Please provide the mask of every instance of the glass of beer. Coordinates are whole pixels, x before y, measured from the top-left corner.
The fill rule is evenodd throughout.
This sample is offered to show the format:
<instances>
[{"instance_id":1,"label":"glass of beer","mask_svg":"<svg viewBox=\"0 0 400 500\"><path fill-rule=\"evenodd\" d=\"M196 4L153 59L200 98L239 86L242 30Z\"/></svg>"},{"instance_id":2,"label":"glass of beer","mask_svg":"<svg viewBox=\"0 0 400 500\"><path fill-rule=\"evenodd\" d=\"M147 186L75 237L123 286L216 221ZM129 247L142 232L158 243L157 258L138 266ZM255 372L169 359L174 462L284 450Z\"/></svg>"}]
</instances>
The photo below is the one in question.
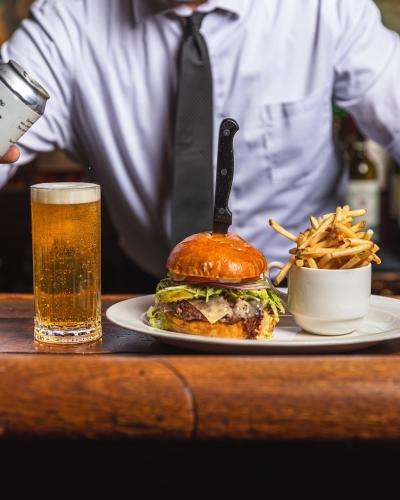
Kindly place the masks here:
<instances>
[{"instance_id":1,"label":"glass of beer","mask_svg":"<svg viewBox=\"0 0 400 500\"><path fill-rule=\"evenodd\" d=\"M101 323L100 224L100 186L88 183L66 183L60 182L39 184L31 186L31 204L35 311L34 336L37 341L54 344L72 344L97 341L102 336Z\"/></svg>"}]
</instances>

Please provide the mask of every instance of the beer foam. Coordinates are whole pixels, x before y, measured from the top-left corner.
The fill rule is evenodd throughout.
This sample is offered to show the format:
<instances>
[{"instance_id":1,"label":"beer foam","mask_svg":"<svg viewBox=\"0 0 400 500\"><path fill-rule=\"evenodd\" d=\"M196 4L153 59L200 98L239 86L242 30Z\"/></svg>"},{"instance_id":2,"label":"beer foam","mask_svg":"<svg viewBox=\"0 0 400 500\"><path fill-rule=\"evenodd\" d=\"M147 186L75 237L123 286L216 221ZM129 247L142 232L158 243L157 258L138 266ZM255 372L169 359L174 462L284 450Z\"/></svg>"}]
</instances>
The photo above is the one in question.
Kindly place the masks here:
<instances>
[{"instance_id":1,"label":"beer foam","mask_svg":"<svg viewBox=\"0 0 400 500\"><path fill-rule=\"evenodd\" d=\"M78 204L95 202L100 200L101 194L100 186L96 184L79 182L55 182L53 183L42 183L31 186L31 198L33 202L47 204Z\"/></svg>"}]
</instances>

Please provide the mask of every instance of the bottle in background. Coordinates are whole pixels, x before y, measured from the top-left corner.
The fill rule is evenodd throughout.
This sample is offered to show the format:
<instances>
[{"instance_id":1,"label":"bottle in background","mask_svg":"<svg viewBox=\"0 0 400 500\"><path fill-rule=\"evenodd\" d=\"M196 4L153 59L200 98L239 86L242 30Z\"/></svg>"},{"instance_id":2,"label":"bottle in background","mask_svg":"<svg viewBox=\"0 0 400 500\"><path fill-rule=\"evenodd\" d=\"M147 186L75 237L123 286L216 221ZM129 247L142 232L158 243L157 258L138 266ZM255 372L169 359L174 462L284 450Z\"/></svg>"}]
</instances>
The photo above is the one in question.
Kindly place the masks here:
<instances>
[{"instance_id":1,"label":"bottle in background","mask_svg":"<svg viewBox=\"0 0 400 500\"><path fill-rule=\"evenodd\" d=\"M398 220L400 213L400 165L393 161L391 164L390 174L389 191L389 215L392 222L395 222L396 226L398 224Z\"/></svg>"},{"instance_id":2,"label":"bottle in background","mask_svg":"<svg viewBox=\"0 0 400 500\"><path fill-rule=\"evenodd\" d=\"M390 193L392 165L392 159L385 148L373 140L369 138L365 140L367 156L371 159L375 166L380 188L380 221L379 230L380 244L386 248L393 248L393 234L392 225L390 214Z\"/></svg>"},{"instance_id":3,"label":"bottle in background","mask_svg":"<svg viewBox=\"0 0 400 500\"><path fill-rule=\"evenodd\" d=\"M380 186L375 163L372 161L367 152L366 142L363 139L359 138L351 144L349 155L349 181L346 198L346 203L355 209L363 208L367 210L365 219L369 228L373 229L375 241L379 241L380 237L379 231L380 227Z\"/></svg>"},{"instance_id":4,"label":"bottle in background","mask_svg":"<svg viewBox=\"0 0 400 500\"><path fill-rule=\"evenodd\" d=\"M394 161L392 161L390 173L389 203L389 211L391 226L391 246L393 250L399 251L400 247L400 242L399 238L400 232L400 165Z\"/></svg>"}]
</instances>

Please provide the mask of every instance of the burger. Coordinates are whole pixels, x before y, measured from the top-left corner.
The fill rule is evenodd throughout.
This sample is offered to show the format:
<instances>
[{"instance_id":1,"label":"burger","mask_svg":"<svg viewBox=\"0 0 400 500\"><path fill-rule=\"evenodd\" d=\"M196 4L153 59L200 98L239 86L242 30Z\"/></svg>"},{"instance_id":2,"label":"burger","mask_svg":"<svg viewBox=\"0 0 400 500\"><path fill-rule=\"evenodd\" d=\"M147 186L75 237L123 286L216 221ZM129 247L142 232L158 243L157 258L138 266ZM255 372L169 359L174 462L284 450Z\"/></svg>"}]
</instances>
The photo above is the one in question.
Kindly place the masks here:
<instances>
[{"instance_id":1,"label":"burger","mask_svg":"<svg viewBox=\"0 0 400 500\"><path fill-rule=\"evenodd\" d=\"M156 289L155 303L147 312L147 317L151 326L171 331L196 335L242 339L269 339L279 319L279 313L284 313L284 308L279 298L263 277L267 267L266 259L260 251L236 234L221 234L209 232L204 232L190 236L174 247L167 261L168 277L160 281Z\"/></svg>"}]
</instances>

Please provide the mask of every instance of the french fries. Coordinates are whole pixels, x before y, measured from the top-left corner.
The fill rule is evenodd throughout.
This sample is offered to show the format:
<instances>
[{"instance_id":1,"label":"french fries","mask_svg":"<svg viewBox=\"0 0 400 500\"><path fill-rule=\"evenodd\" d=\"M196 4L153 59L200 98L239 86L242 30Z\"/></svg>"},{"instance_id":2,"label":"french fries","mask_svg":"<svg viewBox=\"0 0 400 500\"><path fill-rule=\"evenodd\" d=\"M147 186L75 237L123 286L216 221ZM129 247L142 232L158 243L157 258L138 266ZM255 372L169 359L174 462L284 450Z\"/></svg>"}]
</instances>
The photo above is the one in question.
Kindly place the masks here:
<instances>
[{"instance_id":1,"label":"french fries","mask_svg":"<svg viewBox=\"0 0 400 500\"><path fill-rule=\"evenodd\" d=\"M275 280L275 283L281 283L286 276L290 269L293 265L296 259L295 260L295 256L292 256L281 270L277 276Z\"/></svg>"},{"instance_id":2,"label":"french fries","mask_svg":"<svg viewBox=\"0 0 400 500\"><path fill-rule=\"evenodd\" d=\"M352 218L364 216L367 210L361 209L353 210L347 205L343 207L337 207L335 212L316 217L310 216L310 227L297 236L287 230L275 221L270 218L269 223L274 230L296 243L296 247L289 250L290 257L275 279L274 284L279 285L287 275L293 265L297 267L306 267L316 269L349 269L366 266L373 262L380 264L381 260L376 254L380 248L372 241L373 231L369 229L365 230L366 221L354 223Z\"/></svg>"},{"instance_id":3,"label":"french fries","mask_svg":"<svg viewBox=\"0 0 400 500\"><path fill-rule=\"evenodd\" d=\"M270 220L270 224L272 228L284 236L292 241L297 242L298 238L294 235L285 229L276 222L272 220Z\"/></svg>"}]
</instances>

